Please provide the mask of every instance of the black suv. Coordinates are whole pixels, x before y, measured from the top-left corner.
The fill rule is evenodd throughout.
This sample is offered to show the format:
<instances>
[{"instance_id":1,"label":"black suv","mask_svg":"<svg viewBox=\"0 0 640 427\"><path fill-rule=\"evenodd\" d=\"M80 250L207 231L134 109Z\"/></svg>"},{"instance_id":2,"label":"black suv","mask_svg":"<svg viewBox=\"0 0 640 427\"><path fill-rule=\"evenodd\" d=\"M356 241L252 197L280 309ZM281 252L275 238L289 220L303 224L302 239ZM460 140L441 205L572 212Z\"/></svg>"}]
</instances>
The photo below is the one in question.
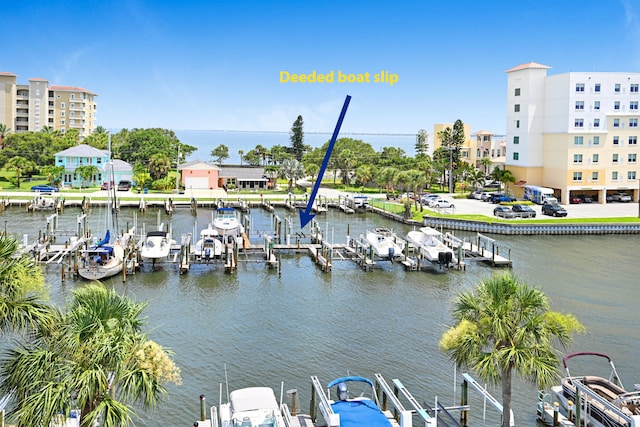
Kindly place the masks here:
<instances>
[{"instance_id":1,"label":"black suv","mask_svg":"<svg viewBox=\"0 0 640 427\"><path fill-rule=\"evenodd\" d=\"M567 216L567 212L562 206L555 204L544 204L542 207L542 213L546 215L555 216L553 217L559 216L563 217Z\"/></svg>"},{"instance_id":2,"label":"black suv","mask_svg":"<svg viewBox=\"0 0 640 427\"><path fill-rule=\"evenodd\" d=\"M131 189L132 185L131 181L127 180L121 180L118 184L117 190L120 191L127 191Z\"/></svg>"}]
</instances>

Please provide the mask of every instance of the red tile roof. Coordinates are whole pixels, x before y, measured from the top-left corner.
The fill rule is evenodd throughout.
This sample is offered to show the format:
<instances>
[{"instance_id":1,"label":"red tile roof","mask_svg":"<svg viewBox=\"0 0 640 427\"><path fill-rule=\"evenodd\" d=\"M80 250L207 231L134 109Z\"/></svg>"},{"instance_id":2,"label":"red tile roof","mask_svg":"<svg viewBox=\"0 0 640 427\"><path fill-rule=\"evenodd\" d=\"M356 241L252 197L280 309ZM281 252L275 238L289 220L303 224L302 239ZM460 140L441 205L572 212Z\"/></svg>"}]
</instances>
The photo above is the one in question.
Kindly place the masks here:
<instances>
[{"instance_id":1,"label":"red tile roof","mask_svg":"<svg viewBox=\"0 0 640 427\"><path fill-rule=\"evenodd\" d=\"M0 72L0 75L5 76L9 76L16 77L18 76L14 74L9 72Z\"/></svg>"}]
</instances>

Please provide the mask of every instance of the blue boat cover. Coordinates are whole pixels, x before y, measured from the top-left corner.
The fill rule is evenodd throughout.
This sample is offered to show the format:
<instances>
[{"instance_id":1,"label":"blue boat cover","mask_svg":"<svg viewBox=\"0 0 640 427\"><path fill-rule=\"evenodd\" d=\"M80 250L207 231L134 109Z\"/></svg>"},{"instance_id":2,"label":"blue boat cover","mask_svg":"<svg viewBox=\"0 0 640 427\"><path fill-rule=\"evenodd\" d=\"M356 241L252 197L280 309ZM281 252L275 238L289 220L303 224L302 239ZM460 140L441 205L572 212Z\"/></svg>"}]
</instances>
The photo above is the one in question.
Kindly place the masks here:
<instances>
[{"instance_id":1,"label":"blue boat cover","mask_svg":"<svg viewBox=\"0 0 640 427\"><path fill-rule=\"evenodd\" d=\"M390 427L391 424L384 414L373 401L368 400L348 401L337 401L331 405L334 412L340 414L340 427L357 427L361 426L374 427Z\"/></svg>"},{"instance_id":2,"label":"blue boat cover","mask_svg":"<svg viewBox=\"0 0 640 427\"><path fill-rule=\"evenodd\" d=\"M342 377L335 379L328 383L327 388L330 388L340 383L345 382L351 381L362 382L368 383L372 388L373 390L374 386L374 383L369 379L364 377L358 376L344 376L346 377Z\"/></svg>"},{"instance_id":3,"label":"blue boat cover","mask_svg":"<svg viewBox=\"0 0 640 427\"><path fill-rule=\"evenodd\" d=\"M110 239L110 232L108 229L105 236L98 244L97 242L96 247L99 247L105 244L109 243Z\"/></svg>"}]
</instances>

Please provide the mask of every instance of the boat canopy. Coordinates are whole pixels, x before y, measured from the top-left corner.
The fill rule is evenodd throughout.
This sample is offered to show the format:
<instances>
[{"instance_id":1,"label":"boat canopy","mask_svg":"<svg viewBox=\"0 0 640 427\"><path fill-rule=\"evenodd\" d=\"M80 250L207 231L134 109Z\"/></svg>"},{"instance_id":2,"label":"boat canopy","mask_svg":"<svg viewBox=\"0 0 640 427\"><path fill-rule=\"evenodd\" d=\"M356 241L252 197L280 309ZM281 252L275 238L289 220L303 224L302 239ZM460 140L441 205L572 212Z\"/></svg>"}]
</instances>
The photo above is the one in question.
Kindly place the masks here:
<instances>
[{"instance_id":1,"label":"boat canopy","mask_svg":"<svg viewBox=\"0 0 640 427\"><path fill-rule=\"evenodd\" d=\"M165 237L167 236L167 232L165 231L150 231L147 233L147 237Z\"/></svg>"},{"instance_id":2,"label":"boat canopy","mask_svg":"<svg viewBox=\"0 0 640 427\"><path fill-rule=\"evenodd\" d=\"M216 209L218 210L216 211L221 212L231 212L235 211L235 209L231 207L221 207Z\"/></svg>"},{"instance_id":3,"label":"boat canopy","mask_svg":"<svg viewBox=\"0 0 640 427\"><path fill-rule=\"evenodd\" d=\"M369 379L364 377L356 376L345 376L347 377L342 377L332 380L327 386L327 388L330 388L340 383L351 381L364 382L369 384L372 388L374 387L374 383Z\"/></svg>"}]
</instances>

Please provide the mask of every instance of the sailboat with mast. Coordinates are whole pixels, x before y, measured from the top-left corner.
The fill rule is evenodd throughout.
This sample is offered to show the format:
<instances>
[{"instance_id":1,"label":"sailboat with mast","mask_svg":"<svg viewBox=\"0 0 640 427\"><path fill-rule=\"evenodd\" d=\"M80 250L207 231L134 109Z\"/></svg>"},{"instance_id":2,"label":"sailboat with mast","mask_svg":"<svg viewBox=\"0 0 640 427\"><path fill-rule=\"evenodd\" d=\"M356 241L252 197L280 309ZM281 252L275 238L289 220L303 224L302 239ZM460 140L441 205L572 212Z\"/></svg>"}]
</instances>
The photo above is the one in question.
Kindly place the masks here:
<instances>
[{"instance_id":1,"label":"sailboat with mast","mask_svg":"<svg viewBox=\"0 0 640 427\"><path fill-rule=\"evenodd\" d=\"M116 236L114 240L111 235L110 226L117 232L116 203L116 199L115 187L111 187L108 192L106 212L106 230L104 238L88 248L81 253L81 261L78 270L78 274L82 277L88 280L99 280L113 276L122 272L124 267L126 247L133 236L132 232L123 233L122 236ZM110 134L109 136L109 159L107 163L107 172L108 182L113 182L113 164L111 160L110 141Z\"/></svg>"}]
</instances>

